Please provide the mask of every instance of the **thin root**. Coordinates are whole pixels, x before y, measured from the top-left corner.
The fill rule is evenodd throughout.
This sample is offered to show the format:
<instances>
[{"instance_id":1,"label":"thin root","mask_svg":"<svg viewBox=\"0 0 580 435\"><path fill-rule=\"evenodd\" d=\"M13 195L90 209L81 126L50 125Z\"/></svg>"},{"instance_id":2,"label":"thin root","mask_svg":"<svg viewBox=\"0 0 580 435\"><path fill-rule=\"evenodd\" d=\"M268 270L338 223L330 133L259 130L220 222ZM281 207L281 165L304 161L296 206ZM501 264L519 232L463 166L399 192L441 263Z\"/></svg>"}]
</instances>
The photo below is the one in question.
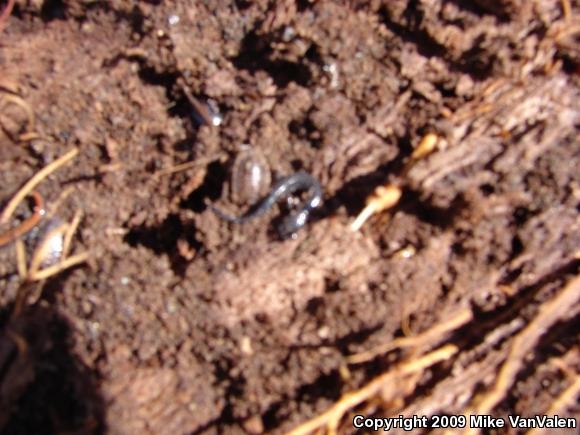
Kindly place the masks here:
<instances>
[{"instance_id":1,"label":"thin root","mask_svg":"<svg viewBox=\"0 0 580 435\"><path fill-rule=\"evenodd\" d=\"M70 186L62 191L57 199L51 203L50 207L47 211L46 219L51 219L56 213L64 202L68 197L74 191L74 187Z\"/></svg>"},{"instance_id":2,"label":"thin root","mask_svg":"<svg viewBox=\"0 0 580 435\"><path fill-rule=\"evenodd\" d=\"M564 18L566 21L570 20L571 16L571 6L569 0L561 0L561 4Z\"/></svg>"},{"instance_id":3,"label":"thin root","mask_svg":"<svg viewBox=\"0 0 580 435\"><path fill-rule=\"evenodd\" d=\"M580 376L576 376L575 381L559 396L555 400L550 407L544 414L548 416L558 415L561 416L565 413L567 409L573 406L577 403L580 392ZM527 432L526 435L536 435L542 433L543 429L536 428Z\"/></svg>"},{"instance_id":4,"label":"thin root","mask_svg":"<svg viewBox=\"0 0 580 435\"><path fill-rule=\"evenodd\" d=\"M22 312L26 302L28 299L30 294L34 287L32 283L28 281L22 281L17 291L13 309L11 315L12 318L16 318L20 316Z\"/></svg>"},{"instance_id":5,"label":"thin root","mask_svg":"<svg viewBox=\"0 0 580 435\"><path fill-rule=\"evenodd\" d=\"M197 160L187 162L166 168L161 170L157 172L152 176L155 178L159 178L163 176L187 170L191 168L206 164L210 162L218 159L224 156L220 155L217 156L197 159Z\"/></svg>"},{"instance_id":6,"label":"thin root","mask_svg":"<svg viewBox=\"0 0 580 435\"><path fill-rule=\"evenodd\" d=\"M0 31L3 29L5 22L12 11L15 0L8 0L8 1L4 9L0 15Z\"/></svg>"},{"instance_id":7,"label":"thin root","mask_svg":"<svg viewBox=\"0 0 580 435\"><path fill-rule=\"evenodd\" d=\"M411 314L408 306L405 306L403 310L403 314L401 322L401 330L403 334L405 337L409 337L414 336L411 329L410 322L411 318Z\"/></svg>"},{"instance_id":8,"label":"thin root","mask_svg":"<svg viewBox=\"0 0 580 435\"><path fill-rule=\"evenodd\" d=\"M89 253L85 252L68 257L72 241L72 238L77 229L82 218L82 211L78 210L70 223L64 223L48 233L44 239L43 243L35 250L28 273L27 280L31 282L43 280L55 275L66 269L87 261L89 257ZM60 234L63 238L63 247L60 255L61 259L57 264L41 269L42 263L47 257L51 246L51 240Z\"/></svg>"},{"instance_id":9,"label":"thin root","mask_svg":"<svg viewBox=\"0 0 580 435\"><path fill-rule=\"evenodd\" d=\"M74 235L82 218L82 212L79 208L76 212L68 228L65 233L63 245L62 258L67 258L69 253L73 235Z\"/></svg>"},{"instance_id":10,"label":"thin root","mask_svg":"<svg viewBox=\"0 0 580 435\"><path fill-rule=\"evenodd\" d=\"M45 213L43 197L37 192L33 190L32 195L35 201L35 205L33 214L22 222L17 226L8 230L5 232L0 234L0 246L7 245L30 231L38 224Z\"/></svg>"},{"instance_id":11,"label":"thin root","mask_svg":"<svg viewBox=\"0 0 580 435\"><path fill-rule=\"evenodd\" d=\"M65 259L58 263L52 266L39 270L33 274L29 274L29 281L37 281L44 280L53 276L67 269L87 261L89 257L89 252L82 252L84 253L77 254Z\"/></svg>"},{"instance_id":12,"label":"thin root","mask_svg":"<svg viewBox=\"0 0 580 435\"><path fill-rule=\"evenodd\" d=\"M451 358L458 350L456 346L448 344L418 359L401 363L389 371L377 377L360 389L346 394L328 410L322 414L302 424L288 433L288 435L304 435L309 434L325 425L330 433L335 430L340 420L346 412L375 396L394 382L400 382L401 378L426 370L428 367Z\"/></svg>"},{"instance_id":13,"label":"thin root","mask_svg":"<svg viewBox=\"0 0 580 435\"><path fill-rule=\"evenodd\" d=\"M580 302L580 277L576 277L552 300L543 304L538 314L528 326L515 337L507 358L500 370L494 386L480 399L474 409L468 409L464 415L474 414L478 415L489 414L498 403L505 398L517 375L524 364L526 356L530 354L540 338L557 322L574 313L569 309ZM464 434L479 433L479 429L468 429Z\"/></svg>"},{"instance_id":14,"label":"thin root","mask_svg":"<svg viewBox=\"0 0 580 435\"><path fill-rule=\"evenodd\" d=\"M78 154L78 148L73 148L63 156L46 166L34 175L14 196L8 203L0 216L0 224L6 224L12 216L14 212L22 200L41 182L49 175L68 162Z\"/></svg>"},{"instance_id":15,"label":"thin root","mask_svg":"<svg viewBox=\"0 0 580 435\"><path fill-rule=\"evenodd\" d=\"M35 121L34 112L30 106L25 100L20 97L16 95L8 94L9 95L4 95L0 101L5 101L16 105L23 109L26 113L28 120L27 132L22 135L24 136L36 134L34 131Z\"/></svg>"},{"instance_id":16,"label":"thin root","mask_svg":"<svg viewBox=\"0 0 580 435\"><path fill-rule=\"evenodd\" d=\"M26 249L24 243L21 239L17 239L15 243L15 250L16 254L17 268L19 276L22 280L26 279L27 274L26 255Z\"/></svg>"},{"instance_id":17,"label":"thin root","mask_svg":"<svg viewBox=\"0 0 580 435\"><path fill-rule=\"evenodd\" d=\"M19 356L20 355L26 355L29 351L29 346L25 338L18 334L12 331L8 328L6 331L6 335L13 341L18 351Z\"/></svg>"},{"instance_id":18,"label":"thin root","mask_svg":"<svg viewBox=\"0 0 580 435\"><path fill-rule=\"evenodd\" d=\"M351 225L351 229L354 233L354 231L358 231L367 220L378 211L376 205L370 203L362 210L356 218Z\"/></svg>"},{"instance_id":19,"label":"thin root","mask_svg":"<svg viewBox=\"0 0 580 435\"><path fill-rule=\"evenodd\" d=\"M27 132L20 135L19 134L18 140L21 142L28 142L44 138L39 133L35 132Z\"/></svg>"},{"instance_id":20,"label":"thin root","mask_svg":"<svg viewBox=\"0 0 580 435\"><path fill-rule=\"evenodd\" d=\"M435 326L416 336L398 338L388 343L376 347L368 351L352 355L347 357L348 364L358 364L369 361L381 355L398 348L400 349L418 347L429 343L434 344L438 343L446 336L453 331L461 327L469 322L474 318L471 309L467 308L455 314L448 320Z\"/></svg>"}]
</instances>

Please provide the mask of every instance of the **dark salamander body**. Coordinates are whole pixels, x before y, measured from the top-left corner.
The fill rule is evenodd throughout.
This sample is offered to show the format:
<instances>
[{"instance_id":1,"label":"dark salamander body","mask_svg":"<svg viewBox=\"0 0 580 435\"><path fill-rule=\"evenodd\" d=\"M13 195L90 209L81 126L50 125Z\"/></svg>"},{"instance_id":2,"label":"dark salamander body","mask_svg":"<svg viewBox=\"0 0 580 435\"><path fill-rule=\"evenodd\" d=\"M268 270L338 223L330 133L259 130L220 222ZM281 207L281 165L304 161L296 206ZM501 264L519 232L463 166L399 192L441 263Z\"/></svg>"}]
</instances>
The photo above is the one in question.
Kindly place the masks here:
<instances>
[{"instance_id":1,"label":"dark salamander body","mask_svg":"<svg viewBox=\"0 0 580 435\"><path fill-rule=\"evenodd\" d=\"M239 224L247 222L265 213L273 207L279 200L299 191L309 191L310 193L307 199L302 207L286 216L278 226L277 228L279 236L284 239L289 238L294 238L296 234L306 223L313 209L319 207L322 202L323 193L319 182L309 174L305 172L299 172L283 178L276 182L271 192L260 202L255 205L245 214L238 217L228 215L223 212L214 206L210 206L215 213L221 218L227 221Z\"/></svg>"}]
</instances>

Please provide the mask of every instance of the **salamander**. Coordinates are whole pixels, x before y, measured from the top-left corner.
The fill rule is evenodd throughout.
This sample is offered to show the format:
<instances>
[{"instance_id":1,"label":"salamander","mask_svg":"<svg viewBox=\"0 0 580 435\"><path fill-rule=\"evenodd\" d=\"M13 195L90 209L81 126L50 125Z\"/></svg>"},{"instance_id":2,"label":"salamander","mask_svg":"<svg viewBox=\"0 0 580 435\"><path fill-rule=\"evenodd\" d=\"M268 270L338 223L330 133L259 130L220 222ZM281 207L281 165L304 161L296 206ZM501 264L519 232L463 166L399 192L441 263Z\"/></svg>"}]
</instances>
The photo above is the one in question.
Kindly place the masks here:
<instances>
[{"instance_id":1,"label":"salamander","mask_svg":"<svg viewBox=\"0 0 580 435\"><path fill-rule=\"evenodd\" d=\"M255 218L264 214L269 210L281 199L286 197L295 192L308 190L310 194L300 209L292 212L287 216L283 218L281 222L277 227L277 232L282 239L291 238L295 238L297 233L306 223L312 211L321 205L323 196L322 189L319 182L309 174L305 172L299 172L283 178L276 182L271 191L264 199L253 206L244 214L238 217L229 215L214 206L209 206L220 218L233 223L240 224L245 223Z\"/></svg>"}]
</instances>

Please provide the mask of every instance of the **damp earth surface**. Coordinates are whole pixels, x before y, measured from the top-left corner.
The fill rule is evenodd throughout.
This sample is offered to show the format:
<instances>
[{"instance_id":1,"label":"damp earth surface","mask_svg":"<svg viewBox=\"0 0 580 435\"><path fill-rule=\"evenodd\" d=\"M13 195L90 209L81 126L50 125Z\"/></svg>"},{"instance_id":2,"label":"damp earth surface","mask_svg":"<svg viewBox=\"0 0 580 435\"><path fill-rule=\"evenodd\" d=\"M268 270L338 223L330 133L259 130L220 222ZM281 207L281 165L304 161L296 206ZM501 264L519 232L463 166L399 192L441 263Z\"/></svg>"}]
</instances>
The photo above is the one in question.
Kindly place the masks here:
<instances>
[{"instance_id":1,"label":"damp earth surface","mask_svg":"<svg viewBox=\"0 0 580 435\"><path fill-rule=\"evenodd\" d=\"M10 434L53 433L147 434L286 433L331 409L347 393L363 389L379 377L447 345L450 355L358 402L335 422L341 434L354 432L350 410L375 416L461 414L480 405L475 396L501 391L489 412L496 417L555 413L578 418L578 406L567 401L579 369L577 317L580 303L569 291L578 288L580 179L578 1L429 1L185 1L109 2L17 0L0 25L0 203L2 207L37 172L75 147L79 154L35 188L63 223L81 215L70 253L89 252L88 260L42 281L22 284L14 242L0 248L0 432ZM277 180L301 170L321 183L325 200L294 239L278 240L271 229L301 203L300 196L241 226L220 220L208 205L212 204L240 216ZM402 196L393 207L371 216L357 232L349 227L377 186L397 186ZM428 133L437 135L437 149L414 161L413 152ZM30 216L32 206L25 200L2 232ZM34 234L22 235L26 258L32 256ZM19 311L14 305L25 286L30 294ZM516 368L510 379L497 377L501 367ZM251 173L240 173L241 158Z\"/></svg>"}]
</instances>

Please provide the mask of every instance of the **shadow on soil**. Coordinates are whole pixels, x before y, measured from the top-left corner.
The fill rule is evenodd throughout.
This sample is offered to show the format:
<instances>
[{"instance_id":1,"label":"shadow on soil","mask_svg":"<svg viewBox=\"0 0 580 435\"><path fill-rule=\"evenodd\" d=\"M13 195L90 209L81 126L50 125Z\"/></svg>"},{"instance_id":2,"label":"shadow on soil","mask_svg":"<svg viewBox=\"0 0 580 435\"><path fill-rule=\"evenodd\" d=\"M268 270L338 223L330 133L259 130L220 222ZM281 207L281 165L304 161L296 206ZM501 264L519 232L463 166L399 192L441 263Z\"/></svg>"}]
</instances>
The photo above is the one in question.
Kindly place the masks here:
<instances>
[{"instance_id":1,"label":"shadow on soil","mask_svg":"<svg viewBox=\"0 0 580 435\"><path fill-rule=\"evenodd\" d=\"M71 326L63 316L50 307L38 305L28 307L18 317L11 317L12 307L0 307L0 433L14 435L39 433L48 434L67 433L100 434L104 432L104 404L94 375L72 352Z\"/></svg>"}]
</instances>

